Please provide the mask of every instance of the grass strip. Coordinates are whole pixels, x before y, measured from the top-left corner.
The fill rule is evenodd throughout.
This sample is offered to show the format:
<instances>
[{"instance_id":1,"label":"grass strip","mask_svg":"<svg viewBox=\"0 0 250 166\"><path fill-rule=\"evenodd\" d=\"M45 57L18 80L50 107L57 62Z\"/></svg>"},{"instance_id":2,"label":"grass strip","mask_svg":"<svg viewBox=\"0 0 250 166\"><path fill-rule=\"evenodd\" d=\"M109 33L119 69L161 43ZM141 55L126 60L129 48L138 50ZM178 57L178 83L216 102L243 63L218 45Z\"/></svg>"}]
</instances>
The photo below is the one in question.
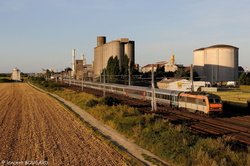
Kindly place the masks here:
<instances>
[{"instance_id":1,"label":"grass strip","mask_svg":"<svg viewBox=\"0 0 250 166\"><path fill-rule=\"evenodd\" d=\"M115 129L122 134L142 147L149 150L158 156L177 165L244 165L250 165L250 148L237 146L239 145L232 139L220 137L215 139L213 138L204 138L191 134L185 125L173 125L167 121L159 118L155 115L141 115L136 109L126 106L119 105L115 106L108 106L100 104L93 107L87 107L86 103L91 100L100 100L92 95L81 92L81 93L66 89L61 91L55 91L54 93L75 104L89 113L97 119Z\"/></svg>"}]
</instances>

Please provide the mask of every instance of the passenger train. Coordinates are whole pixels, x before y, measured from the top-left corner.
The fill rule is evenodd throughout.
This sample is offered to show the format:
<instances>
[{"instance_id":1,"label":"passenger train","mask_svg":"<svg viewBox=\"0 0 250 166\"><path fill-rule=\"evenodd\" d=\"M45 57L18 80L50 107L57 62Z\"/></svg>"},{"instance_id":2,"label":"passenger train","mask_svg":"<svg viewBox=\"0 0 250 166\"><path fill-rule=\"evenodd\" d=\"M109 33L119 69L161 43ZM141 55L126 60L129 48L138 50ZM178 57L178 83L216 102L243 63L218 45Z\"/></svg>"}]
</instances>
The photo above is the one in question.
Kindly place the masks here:
<instances>
[{"instance_id":1,"label":"passenger train","mask_svg":"<svg viewBox=\"0 0 250 166\"><path fill-rule=\"evenodd\" d=\"M221 99L218 95L201 92L188 92L173 90L168 90L155 88L155 95L156 103L161 104L165 104L177 109L186 110L193 112L196 112L207 115L222 115L223 107ZM116 94L125 95L125 96L142 100L151 100L152 95L152 91L150 87L131 86L118 84L104 83L106 84L101 83L84 81L76 80L70 80L70 84L78 86L81 86L99 90L104 90L111 93ZM64 82L69 84L69 80L65 79Z\"/></svg>"}]
</instances>

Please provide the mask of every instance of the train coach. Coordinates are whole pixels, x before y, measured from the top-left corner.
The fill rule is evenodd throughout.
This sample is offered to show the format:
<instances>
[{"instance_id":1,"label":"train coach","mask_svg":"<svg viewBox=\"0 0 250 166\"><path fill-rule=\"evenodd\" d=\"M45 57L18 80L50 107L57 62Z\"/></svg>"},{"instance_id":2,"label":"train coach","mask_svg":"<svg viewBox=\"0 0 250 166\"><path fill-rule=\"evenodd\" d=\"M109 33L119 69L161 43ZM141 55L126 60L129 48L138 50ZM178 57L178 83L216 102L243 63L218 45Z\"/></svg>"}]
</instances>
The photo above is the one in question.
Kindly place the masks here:
<instances>
[{"instance_id":1,"label":"train coach","mask_svg":"<svg viewBox=\"0 0 250 166\"><path fill-rule=\"evenodd\" d=\"M209 115L213 115L222 114L223 109L222 102L219 96L202 92L198 93L194 92L185 92L181 91L171 90L157 89L156 87L155 92L155 99L158 104L164 104L169 105L174 108L191 111L192 112L198 112L202 114ZM148 87L132 86L117 84L103 83L83 81L71 80L71 84L78 86L81 86L99 90L104 90L111 93L123 95L125 96L142 100L152 100L152 89ZM63 80L68 83L70 80Z\"/></svg>"}]
</instances>

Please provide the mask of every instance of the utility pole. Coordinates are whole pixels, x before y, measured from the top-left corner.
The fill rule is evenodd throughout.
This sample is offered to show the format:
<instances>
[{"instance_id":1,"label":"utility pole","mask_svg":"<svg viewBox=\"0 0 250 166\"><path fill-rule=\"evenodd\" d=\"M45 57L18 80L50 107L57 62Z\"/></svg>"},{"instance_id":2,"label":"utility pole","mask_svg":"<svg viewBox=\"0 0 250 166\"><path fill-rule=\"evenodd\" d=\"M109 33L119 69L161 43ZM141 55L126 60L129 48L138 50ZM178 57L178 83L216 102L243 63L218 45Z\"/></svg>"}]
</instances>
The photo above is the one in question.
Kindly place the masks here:
<instances>
[{"instance_id":1,"label":"utility pole","mask_svg":"<svg viewBox=\"0 0 250 166\"><path fill-rule=\"evenodd\" d=\"M129 61L129 87L131 84L131 71L130 67L131 65Z\"/></svg>"},{"instance_id":2,"label":"utility pole","mask_svg":"<svg viewBox=\"0 0 250 166\"><path fill-rule=\"evenodd\" d=\"M150 111L156 111L157 109L157 107L155 97L155 93L154 78L154 64L152 64L152 82L151 80L152 87L152 91L151 102L152 110Z\"/></svg>"},{"instance_id":3,"label":"utility pole","mask_svg":"<svg viewBox=\"0 0 250 166\"><path fill-rule=\"evenodd\" d=\"M82 92L83 90L83 77L82 79Z\"/></svg>"},{"instance_id":4,"label":"utility pole","mask_svg":"<svg viewBox=\"0 0 250 166\"><path fill-rule=\"evenodd\" d=\"M102 83L102 72L100 70L100 83Z\"/></svg>"},{"instance_id":5,"label":"utility pole","mask_svg":"<svg viewBox=\"0 0 250 166\"><path fill-rule=\"evenodd\" d=\"M63 72L61 70L61 85L63 81Z\"/></svg>"},{"instance_id":6,"label":"utility pole","mask_svg":"<svg viewBox=\"0 0 250 166\"><path fill-rule=\"evenodd\" d=\"M71 71L69 71L69 87L71 84Z\"/></svg>"},{"instance_id":7,"label":"utility pole","mask_svg":"<svg viewBox=\"0 0 250 166\"><path fill-rule=\"evenodd\" d=\"M104 67L104 78L103 91L103 97L105 97L105 83L106 79L105 76L106 78L105 71L106 69Z\"/></svg>"},{"instance_id":8,"label":"utility pole","mask_svg":"<svg viewBox=\"0 0 250 166\"><path fill-rule=\"evenodd\" d=\"M193 79L193 64L191 64L190 69L190 74L191 88L191 92L194 92L194 88Z\"/></svg>"}]
</instances>

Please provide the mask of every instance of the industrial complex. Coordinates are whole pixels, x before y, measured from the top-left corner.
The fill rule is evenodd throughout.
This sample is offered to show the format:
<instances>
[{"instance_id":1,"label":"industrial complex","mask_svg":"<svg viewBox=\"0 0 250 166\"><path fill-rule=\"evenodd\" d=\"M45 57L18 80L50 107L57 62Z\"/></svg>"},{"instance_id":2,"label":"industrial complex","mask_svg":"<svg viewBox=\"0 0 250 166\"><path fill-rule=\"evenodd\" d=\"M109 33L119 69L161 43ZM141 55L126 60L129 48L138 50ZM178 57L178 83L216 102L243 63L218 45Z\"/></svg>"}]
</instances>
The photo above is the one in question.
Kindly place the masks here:
<instances>
[{"instance_id":1,"label":"industrial complex","mask_svg":"<svg viewBox=\"0 0 250 166\"><path fill-rule=\"evenodd\" d=\"M72 70L70 75L75 79L80 80L85 78L92 77L93 73L93 65L91 64L86 64L86 59L84 58L84 54L81 54L81 59L76 60L75 57L75 49L72 49Z\"/></svg>"},{"instance_id":2,"label":"industrial complex","mask_svg":"<svg viewBox=\"0 0 250 166\"><path fill-rule=\"evenodd\" d=\"M238 79L240 70L239 69L239 48L230 45L222 44L205 47L193 50L194 56L193 54L194 60L193 58L194 70L200 75L195 79L201 82L195 82L197 85L196 89L201 86L214 85L221 82L236 82ZM86 80L87 77L89 81L99 77L102 72L107 66L108 61L110 57L117 57L119 61L119 66L116 66L121 69L123 62L124 56L127 56L131 65L135 63L135 41L132 41L127 38L122 38L108 42L106 42L106 36L97 36L97 45L94 49L94 60L92 64L86 64L86 60L83 54L81 54L81 59L76 59L75 53L75 49L72 49L72 59L71 68L72 69L68 68L64 75L73 79L80 80ZM153 70L156 71L157 67L161 67L162 71L164 66L164 72L175 72L179 69L182 69L186 71L190 69L190 67L186 67L181 64L175 64L175 55L171 55L169 61L153 62L144 66L139 69L139 64L137 64L137 68L141 73L141 74L149 72L152 70L152 64L154 65ZM186 81L182 79L166 79L166 78L159 82L158 83L158 87L164 89L168 89L171 87L175 89L189 90L191 85L191 81Z\"/></svg>"}]
</instances>

